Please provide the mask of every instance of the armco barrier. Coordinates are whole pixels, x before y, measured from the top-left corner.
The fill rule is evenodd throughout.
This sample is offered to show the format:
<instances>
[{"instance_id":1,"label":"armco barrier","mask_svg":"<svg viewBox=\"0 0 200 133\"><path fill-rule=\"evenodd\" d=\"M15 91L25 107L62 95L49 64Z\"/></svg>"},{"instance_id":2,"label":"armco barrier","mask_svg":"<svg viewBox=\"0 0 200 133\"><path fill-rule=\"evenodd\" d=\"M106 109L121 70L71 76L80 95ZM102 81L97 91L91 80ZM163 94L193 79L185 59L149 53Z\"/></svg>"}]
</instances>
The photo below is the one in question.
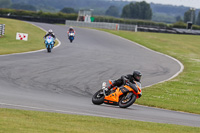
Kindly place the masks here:
<instances>
[{"instance_id":1,"label":"armco barrier","mask_svg":"<svg viewBox=\"0 0 200 133\"><path fill-rule=\"evenodd\" d=\"M137 25L133 25L121 24L113 23L97 22L88 22L76 21L66 20L65 24L68 26L73 26L86 27L97 28L104 29L119 30L129 30L137 32Z\"/></svg>"},{"instance_id":2,"label":"armco barrier","mask_svg":"<svg viewBox=\"0 0 200 133\"><path fill-rule=\"evenodd\" d=\"M137 25L124 24L120 24L119 26L119 30L124 30L133 31L137 32Z\"/></svg>"},{"instance_id":3,"label":"armco barrier","mask_svg":"<svg viewBox=\"0 0 200 133\"><path fill-rule=\"evenodd\" d=\"M119 25L115 23L108 23L94 22L89 22L75 21L66 20L66 23L64 23L68 26L72 26L87 27L97 28L104 29L109 29L116 30L116 25ZM118 27L117 28L118 30Z\"/></svg>"},{"instance_id":4,"label":"armco barrier","mask_svg":"<svg viewBox=\"0 0 200 133\"><path fill-rule=\"evenodd\" d=\"M5 24L0 24L0 37L5 34Z\"/></svg>"}]
</instances>

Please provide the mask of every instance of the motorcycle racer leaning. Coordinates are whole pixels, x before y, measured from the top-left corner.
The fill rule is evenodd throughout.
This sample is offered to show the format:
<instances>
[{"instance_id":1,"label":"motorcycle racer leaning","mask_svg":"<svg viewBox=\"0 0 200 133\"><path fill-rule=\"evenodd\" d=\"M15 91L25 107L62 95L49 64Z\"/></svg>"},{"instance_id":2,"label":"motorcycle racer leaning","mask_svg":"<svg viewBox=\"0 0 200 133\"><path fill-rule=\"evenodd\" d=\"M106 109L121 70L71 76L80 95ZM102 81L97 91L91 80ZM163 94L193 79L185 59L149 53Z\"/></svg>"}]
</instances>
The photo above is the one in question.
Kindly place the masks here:
<instances>
[{"instance_id":1,"label":"motorcycle racer leaning","mask_svg":"<svg viewBox=\"0 0 200 133\"><path fill-rule=\"evenodd\" d=\"M118 79L113 82L112 85L108 86L108 90L106 91L110 91L112 88L115 89L113 87L117 86L118 87L122 86L123 85L125 84L123 83L128 81L132 83L133 84L135 84L135 82L139 82L140 84L140 80L142 75L140 71L135 70L133 73L134 74L129 74L125 76L120 76L122 77ZM131 86L133 88L137 86ZM141 95L140 96L141 98Z\"/></svg>"}]
</instances>

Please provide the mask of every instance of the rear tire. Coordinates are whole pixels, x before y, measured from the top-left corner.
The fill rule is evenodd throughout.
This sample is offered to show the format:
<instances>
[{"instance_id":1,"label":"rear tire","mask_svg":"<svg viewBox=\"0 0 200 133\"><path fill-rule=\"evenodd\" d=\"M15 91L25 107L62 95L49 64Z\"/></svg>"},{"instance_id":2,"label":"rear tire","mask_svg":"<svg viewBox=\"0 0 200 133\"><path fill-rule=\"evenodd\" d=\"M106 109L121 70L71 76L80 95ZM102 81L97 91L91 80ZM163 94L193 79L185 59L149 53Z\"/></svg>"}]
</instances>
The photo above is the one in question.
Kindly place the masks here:
<instances>
[{"instance_id":1,"label":"rear tire","mask_svg":"<svg viewBox=\"0 0 200 133\"><path fill-rule=\"evenodd\" d=\"M93 95L92 100L93 104L98 105L102 104L104 101L104 97L105 97L102 91L104 90L100 90L98 91ZM102 94L101 95L101 93L102 93Z\"/></svg>"},{"instance_id":2,"label":"rear tire","mask_svg":"<svg viewBox=\"0 0 200 133\"><path fill-rule=\"evenodd\" d=\"M134 94L133 93L133 92L128 92L133 94L131 95L129 99L126 99L126 95L123 95L119 102L119 107L122 108L126 108L130 106L134 103L136 99L136 95Z\"/></svg>"}]
</instances>

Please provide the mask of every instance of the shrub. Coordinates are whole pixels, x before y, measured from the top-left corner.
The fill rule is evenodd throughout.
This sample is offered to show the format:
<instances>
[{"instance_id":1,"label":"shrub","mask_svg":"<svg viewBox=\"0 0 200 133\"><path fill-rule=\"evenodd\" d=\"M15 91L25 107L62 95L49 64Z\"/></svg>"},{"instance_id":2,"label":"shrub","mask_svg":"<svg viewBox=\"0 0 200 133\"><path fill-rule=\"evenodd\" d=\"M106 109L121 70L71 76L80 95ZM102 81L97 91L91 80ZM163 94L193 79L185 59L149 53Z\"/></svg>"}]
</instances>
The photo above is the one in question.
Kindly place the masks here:
<instances>
[{"instance_id":1,"label":"shrub","mask_svg":"<svg viewBox=\"0 0 200 133\"><path fill-rule=\"evenodd\" d=\"M44 18L59 18L72 20L76 20L78 15L74 13L75 14L60 13L62 12L55 13L51 13L39 11L38 12L32 11L21 10L9 9L0 8L0 15L8 15L8 14L17 16L21 17L22 16L39 17Z\"/></svg>"}]
</instances>

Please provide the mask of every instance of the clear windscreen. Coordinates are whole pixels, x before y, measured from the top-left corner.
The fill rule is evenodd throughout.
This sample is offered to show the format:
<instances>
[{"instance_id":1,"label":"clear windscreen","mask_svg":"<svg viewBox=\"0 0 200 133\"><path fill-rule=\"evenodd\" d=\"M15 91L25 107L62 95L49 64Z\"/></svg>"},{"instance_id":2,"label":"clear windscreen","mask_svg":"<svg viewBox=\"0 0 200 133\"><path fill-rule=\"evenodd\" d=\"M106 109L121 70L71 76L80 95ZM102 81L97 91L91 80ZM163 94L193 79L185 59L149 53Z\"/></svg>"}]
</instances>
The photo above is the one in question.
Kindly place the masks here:
<instances>
[{"instance_id":1,"label":"clear windscreen","mask_svg":"<svg viewBox=\"0 0 200 133\"><path fill-rule=\"evenodd\" d=\"M140 82L136 82L137 84L140 88L141 89L142 89L141 84Z\"/></svg>"}]
</instances>

